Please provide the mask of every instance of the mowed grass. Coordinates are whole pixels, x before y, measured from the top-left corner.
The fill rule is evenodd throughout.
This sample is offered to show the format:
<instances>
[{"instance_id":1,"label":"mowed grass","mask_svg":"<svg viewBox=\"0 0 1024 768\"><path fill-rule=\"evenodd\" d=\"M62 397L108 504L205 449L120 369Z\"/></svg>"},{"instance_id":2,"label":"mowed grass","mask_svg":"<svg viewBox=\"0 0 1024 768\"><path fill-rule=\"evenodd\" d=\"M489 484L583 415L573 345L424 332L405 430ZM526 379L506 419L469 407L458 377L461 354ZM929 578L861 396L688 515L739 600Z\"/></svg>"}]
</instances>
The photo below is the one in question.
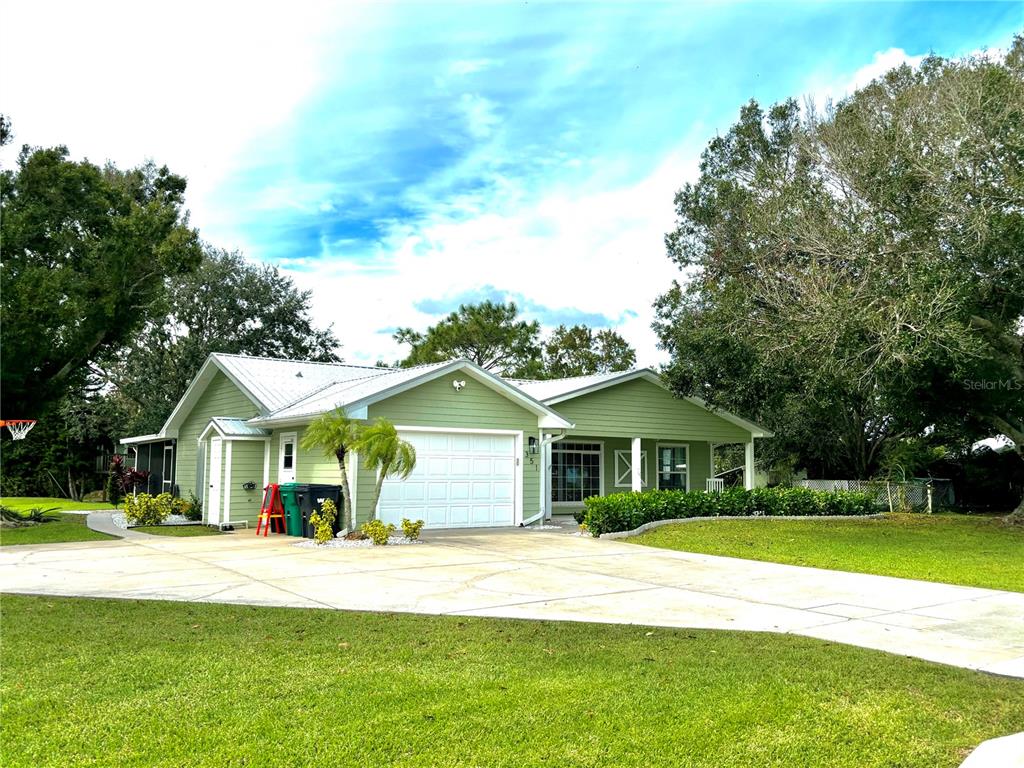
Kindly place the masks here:
<instances>
[{"instance_id":1,"label":"mowed grass","mask_svg":"<svg viewBox=\"0 0 1024 768\"><path fill-rule=\"evenodd\" d=\"M15 528L3 527L0 531L0 546L105 540L114 540L116 537L94 531L87 527L85 514L61 514L59 520Z\"/></svg>"},{"instance_id":2,"label":"mowed grass","mask_svg":"<svg viewBox=\"0 0 1024 768\"><path fill-rule=\"evenodd\" d=\"M162 526L138 526L131 529L133 531L156 535L176 537L188 537L216 535L222 535L220 531L203 525L164 525Z\"/></svg>"},{"instance_id":3,"label":"mowed grass","mask_svg":"<svg viewBox=\"0 0 1024 768\"><path fill-rule=\"evenodd\" d=\"M978 742L1017 731L1024 720L1024 682L816 640L774 634L661 629L630 626L362 613L220 605L6 596L2 600L0 748L5 766L244 766L267 765L382 766L643 766L850 766L955 767Z\"/></svg>"},{"instance_id":4,"label":"mowed grass","mask_svg":"<svg viewBox=\"0 0 1024 768\"><path fill-rule=\"evenodd\" d=\"M1 505L21 511L37 507L44 509L56 508L60 511L110 511L114 508L108 503L99 501L87 502L78 502L56 497L2 497L0 501Z\"/></svg>"},{"instance_id":5,"label":"mowed grass","mask_svg":"<svg viewBox=\"0 0 1024 768\"><path fill-rule=\"evenodd\" d=\"M916 579L1024 592L1024 527L1006 525L1000 516L949 514L893 514L882 518L839 520L741 520L723 519L664 526L625 541L675 550Z\"/></svg>"}]
</instances>

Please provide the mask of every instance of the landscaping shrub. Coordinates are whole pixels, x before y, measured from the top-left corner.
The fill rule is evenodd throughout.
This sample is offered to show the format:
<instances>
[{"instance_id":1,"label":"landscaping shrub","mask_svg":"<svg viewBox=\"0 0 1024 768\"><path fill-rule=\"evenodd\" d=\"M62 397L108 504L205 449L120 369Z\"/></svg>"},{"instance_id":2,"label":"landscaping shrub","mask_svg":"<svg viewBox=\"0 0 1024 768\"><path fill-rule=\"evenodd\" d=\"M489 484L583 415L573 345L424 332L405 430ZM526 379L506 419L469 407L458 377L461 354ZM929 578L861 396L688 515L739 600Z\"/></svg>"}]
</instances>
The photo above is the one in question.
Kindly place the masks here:
<instances>
[{"instance_id":1,"label":"landscaping shrub","mask_svg":"<svg viewBox=\"0 0 1024 768\"><path fill-rule=\"evenodd\" d=\"M202 520L202 502L196 497L195 493L190 491L186 505L181 513L190 521L198 521Z\"/></svg>"},{"instance_id":2,"label":"landscaping shrub","mask_svg":"<svg viewBox=\"0 0 1024 768\"><path fill-rule=\"evenodd\" d=\"M158 525L163 523L172 512L174 498L167 492L154 497L149 494L143 493L136 496L129 495L124 498L124 511L128 524L132 526Z\"/></svg>"},{"instance_id":3,"label":"landscaping shrub","mask_svg":"<svg viewBox=\"0 0 1024 768\"><path fill-rule=\"evenodd\" d=\"M390 536L396 529L395 525L391 523L385 524L379 520L375 519L367 522L361 526L361 530L373 541L374 545L387 545Z\"/></svg>"},{"instance_id":4,"label":"landscaping shrub","mask_svg":"<svg viewBox=\"0 0 1024 768\"><path fill-rule=\"evenodd\" d=\"M59 508L55 507L45 509L37 507L24 510L18 510L4 506L0 506L0 523L13 527L19 527L60 520Z\"/></svg>"},{"instance_id":5,"label":"landscaping shrub","mask_svg":"<svg viewBox=\"0 0 1024 768\"><path fill-rule=\"evenodd\" d=\"M412 521L406 518L403 518L401 524L402 530L405 537L409 540L413 541L418 540L425 521L421 520Z\"/></svg>"},{"instance_id":6,"label":"landscaping shrub","mask_svg":"<svg viewBox=\"0 0 1024 768\"><path fill-rule=\"evenodd\" d=\"M310 515L309 521L313 527L314 533L314 538L317 544L323 544L332 539L334 535L333 529L333 525L337 515L337 509L335 503L330 499L325 499L322 503L319 510L314 509Z\"/></svg>"},{"instance_id":7,"label":"landscaping shrub","mask_svg":"<svg viewBox=\"0 0 1024 768\"><path fill-rule=\"evenodd\" d=\"M652 490L591 497L585 500L583 511L576 514L577 521L595 537L605 533L632 530L648 522L699 517L782 516L850 516L870 514L877 511L870 494L841 491L827 492L794 487L748 489L730 488L718 493Z\"/></svg>"}]
</instances>

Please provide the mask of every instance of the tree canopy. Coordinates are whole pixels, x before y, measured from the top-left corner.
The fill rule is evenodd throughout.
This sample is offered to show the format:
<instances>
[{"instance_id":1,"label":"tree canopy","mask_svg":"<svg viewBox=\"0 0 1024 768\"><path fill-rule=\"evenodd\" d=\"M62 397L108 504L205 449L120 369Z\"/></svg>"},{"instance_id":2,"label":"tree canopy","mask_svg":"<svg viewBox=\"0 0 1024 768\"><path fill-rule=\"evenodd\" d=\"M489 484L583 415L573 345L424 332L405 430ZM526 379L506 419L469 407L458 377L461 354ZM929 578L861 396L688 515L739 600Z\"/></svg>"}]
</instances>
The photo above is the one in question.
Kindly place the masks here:
<instances>
[{"instance_id":1,"label":"tree canopy","mask_svg":"<svg viewBox=\"0 0 1024 768\"><path fill-rule=\"evenodd\" d=\"M636 364L635 352L622 336L608 328L595 332L585 325L559 326L542 343L539 322L520 319L517 305L513 302L505 304L485 301L479 304L465 305L422 333L409 328L401 328L394 335L395 341L411 345L410 354L399 364L404 367L459 358L469 359L486 369L505 376L531 379L558 378L629 369Z\"/></svg>"},{"instance_id":2,"label":"tree canopy","mask_svg":"<svg viewBox=\"0 0 1024 768\"><path fill-rule=\"evenodd\" d=\"M292 280L271 265L251 263L240 254L207 246L197 271L168 280L167 290L142 332L105 367L106 378L128 402L135 415L129 431L142 434L158 431L208 355L214 352L337 362L339 343L331 328L316 328L310 316L310 292L297 290Z\"/></svg>"},{"instance_id":3,"label":"tree canopy","mask_svg":"<svg viewBox=\"0 0 1024 768\"><path fill-rule=\"evenodd\" d=\"M2 414L8 418L39 418L65 394L83 385L91 364L125 344L145 322L151 306L162 297L166 278L194 271L201 258L200 241L183 208L185 179L151 163L128 171L70 160L67 148L33 149L25 146L19 156L17 169L0 172L0 236L3 248L0 305L0 379L2 386Z\"/></svg>"},{"instance_id":4,"label":"tree canopy","mask_svg":"<svg viewBox=\"0 0 1024 768\"><path fill-rule=\"evenodd\" d=\"M407 328L399 328L394 335L396 341L411 345L411 352L400 364L404 367L437 362L457 358L469 359L483 368L505 376L530 377L537 375L540 369L539 323L521 320L515 303L502 304L490 301L485 301L478 304L463 305L423 333Z\"/></svg>"},{"instance_id":5,"label":"tree canopy","mask_svg":"<svg viewBox=\"0 0 1024 768\"><path fill-rule=\"evenodd\" d=\"M596 332L584 325L565 326L560 324L551 334L544 345L544 375L548 378L562 378L628 370L636 365L636 352L621 335L609 329L603 329Z\"/></svg>"},{"instance_id":6,"label":"tree canopy","mask_svg":"<svg viewBox=\"0 0 1024 768\"><path fill-rule=\"evenodd\" d=\"M656 329L673 358L668 374L676 390L752 415L777 431L775 457L790 454L815 471L865 477L877 471L888 445L912 436L953 434L965 441L1003 433L1021 450L1024 437L1024 375L1021 327L1024 303L1024 45L1020 37L1002 62L975 56L954 62L931 56L916 69L902 66L820 113L788 101L765 110L752 101L729 132L713 140L703 152L699 179L676 194L677 227L665 237L669 257L693 275L685 287L676 283L658 300Z\"/></svg>"}]
</instances>

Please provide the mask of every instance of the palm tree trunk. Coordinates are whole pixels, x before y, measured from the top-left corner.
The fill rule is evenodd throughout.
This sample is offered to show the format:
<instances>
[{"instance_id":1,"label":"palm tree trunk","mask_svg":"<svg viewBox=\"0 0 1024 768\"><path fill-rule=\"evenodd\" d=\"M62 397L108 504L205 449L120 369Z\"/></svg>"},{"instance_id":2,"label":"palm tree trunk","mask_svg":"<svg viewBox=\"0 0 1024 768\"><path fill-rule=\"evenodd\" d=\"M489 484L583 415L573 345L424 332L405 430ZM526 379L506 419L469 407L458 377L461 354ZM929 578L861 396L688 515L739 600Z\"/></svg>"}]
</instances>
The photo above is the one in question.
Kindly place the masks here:
<instances>
[{"instance_id":1,"label":"palm tree trunk","mask_svg":"<svg viewBox=\"0 0 1024 768\"><path fill-rule=\"evenodd\" d=\"M351 532L355 530L355 521L351 501L351 495L347 463L349 454L345 453L339 460L339 465L341 477L342 491L342 516L341 525Z\"/></svg>"},{"instance_id":2,"label":"palm tree trunk","mask_svg":"<svg viewBox=\"0 0 1024 768\"><path fill-rule=\"evenodd\" d=\"M373 498L370 513L371 519L376 519L378 505L383 483L390 471L392 465L389 463L378 468L378 476L375 485Z\"/></svg>"}]
</instances>

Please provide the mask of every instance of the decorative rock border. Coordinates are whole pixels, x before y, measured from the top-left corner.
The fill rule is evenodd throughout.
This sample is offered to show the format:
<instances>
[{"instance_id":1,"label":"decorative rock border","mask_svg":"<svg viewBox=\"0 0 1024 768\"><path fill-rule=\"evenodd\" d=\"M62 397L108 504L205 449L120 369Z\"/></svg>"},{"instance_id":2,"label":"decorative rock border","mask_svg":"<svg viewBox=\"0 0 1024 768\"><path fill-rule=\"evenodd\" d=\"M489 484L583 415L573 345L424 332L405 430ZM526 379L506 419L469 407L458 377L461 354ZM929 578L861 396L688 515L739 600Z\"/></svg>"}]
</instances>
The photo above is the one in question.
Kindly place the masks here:
<instances>
[{"instance_id":1,"label":"decorative rock border","mask_svg":"<svg viewBox=\"0 0 1024 768\"><path fill-rule=\"evenodd\" d=\"M884 517L886 513L877 513L868 515L835 515L827 516L807 515L791 516L769 515L730 516L724 515L661 520L649 522L629 531L611 532L602 534L597 538L608 539L615 539L628 538L667 525L719 520L839 520L862 519L875 519Z\"/></svg>"}]
</instances>

